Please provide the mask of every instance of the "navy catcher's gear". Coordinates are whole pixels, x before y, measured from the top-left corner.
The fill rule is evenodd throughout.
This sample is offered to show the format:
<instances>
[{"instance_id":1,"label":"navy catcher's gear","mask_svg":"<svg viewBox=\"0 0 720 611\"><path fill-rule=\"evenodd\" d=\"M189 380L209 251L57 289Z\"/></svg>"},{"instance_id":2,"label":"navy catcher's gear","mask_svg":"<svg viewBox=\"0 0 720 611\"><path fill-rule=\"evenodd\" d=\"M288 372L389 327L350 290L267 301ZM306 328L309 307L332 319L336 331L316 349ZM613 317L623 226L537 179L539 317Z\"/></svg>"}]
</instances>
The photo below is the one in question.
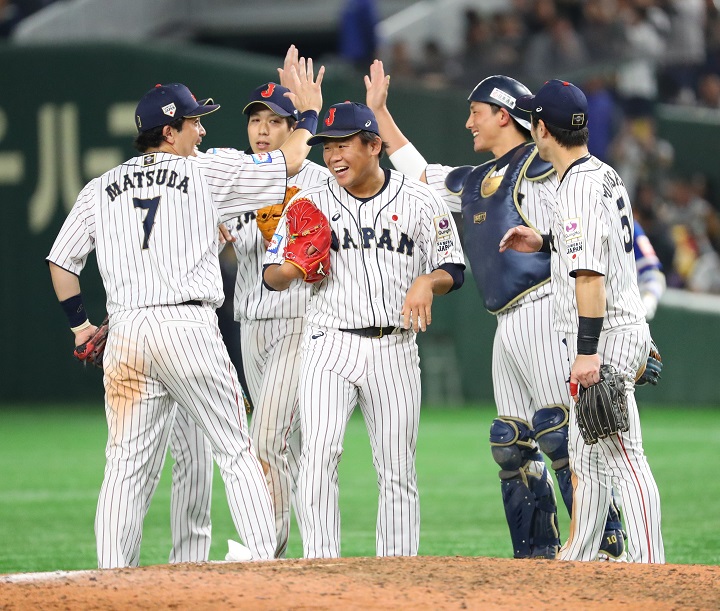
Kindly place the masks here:
<instances>
[{"instance_id":1,"label":"navy catcher's gear","mask_svg":"<svg viewBox=\"0 0 720 611\"><path fill-rule=\"evenodd\" d=\"M573 492L569 465L568 434L569 412L566 406L553 406L539 409L534 415L532 422L537 443L544 454L550 458L552 462L551 466L555 472L560 492L569 514L572 513Z\"/></svg>"},{"instance_id":2,"label":"navy catcher's gear","mask_svg":"<svg viewBox=\"0 0 720 611\"><path fill-rule=\"evenodd\" d=\"M555 498L551 482L546 468L541 476L523 472L518 476L501 481L503 502L513 544L513 553L515 558L541 557L551 559L555 558L560 545Z\"/></svg>"},{"instance_id":3,"label":"navy catcher's gear","mask_svg":"<svg viewBox=\"0 0 720 611\"><path fill-rule=\"evenodd\" d=\"M493 457L502 469L499 473L504 506L512 540L514 557L518 558L539 557L551 559L555 557L560 544L558 530L556 502L552 484L548 477L548 471L544 466L541 474L529 472L528 466L533 462L543 462L542 457L533 438L533 432L528 423L520 419L500 416L493 421L490 432L491 449Z\"/></svg>"},{"instance_id":4,"label":"navy catcher's gear","mask_svg":"<svg viewBox=\"0 0 720 611\"><path fill-rule=\"evenodd\" d=\"M533 432L526 422L520 419L505 417L500 417L493 420L490 431L490 441L492 456L498 465L511 476L517 475L520 470L530 461L541 461L542 457L539 452L533 437Z\"/></svg>"},{"instance_id":5,"label":"navy catcher's gear","mask_svg":"<svg viewBox=\"0 0 720 611\"><path fill-rule=\"evenodd\" d=\"M532 164L537 155L536 147L531 144L520 146L513 155L503 176L495 190L484 183L484 179L492 172L495 166L494 162L489 162L475 168L469 175L462 190L462 212L465 240L465 249L468 259L473 261L472 271L478 288L483 295L485 308L492 313L500 312L514 303L527 293L550 280L550 253L520 253L511 249L497 256L497 246L508 229L518 225L529 225L518 201L515 186L523 174Z\"/></svg>"},{"instance_id":6,"label":"navy catcher's gear","mask_svg":"<svg viewBox=\"0 0 720 611\"><path fill-rule=\"evenodd\" d=\"M516 100L522 96L531 95L530 90L520 82L510 77L502 75L494 75L486 78L476 85L468 98L469 102L476 101L495 105L506 109L516 122L526 130L530 131L529 113L516 107Z\"/></svg>"}]
</instances>

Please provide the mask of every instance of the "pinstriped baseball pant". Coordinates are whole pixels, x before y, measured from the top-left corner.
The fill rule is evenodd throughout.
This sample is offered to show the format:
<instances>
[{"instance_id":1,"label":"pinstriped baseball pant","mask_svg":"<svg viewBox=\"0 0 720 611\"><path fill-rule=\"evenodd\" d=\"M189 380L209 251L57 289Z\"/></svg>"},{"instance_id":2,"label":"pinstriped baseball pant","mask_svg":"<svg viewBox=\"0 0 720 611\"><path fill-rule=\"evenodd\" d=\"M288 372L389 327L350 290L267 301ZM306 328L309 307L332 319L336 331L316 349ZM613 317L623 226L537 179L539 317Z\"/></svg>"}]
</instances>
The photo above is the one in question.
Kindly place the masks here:
<instances>
[{"instance_id":1,"label":"pinstriped baseball pant","mask_svg":"<svg viewBox=\"0 0 720 611\"><path fill-rule=\"evenodd\" d=\"M378 556L416 555L418 551L420 518L415 459L420 410L420 375L418 351L413 332L408 332L376 338L365 338L336 330L320 329L309 324L305 331L300 386L300 411L302 435L302 450L298 480L298 510L302 526L304 557L309 558L340 556L340 528L338 466L343 450L343 441L347 423L356 405L362 410L370 440L374 464L378 477L379 501L376 528L376 552Z\"/></svg>"},{"instance_id":2,"label":"pinstriped baseball pant","mask_svg":"<svg viewBox=\"0 0 720 611\"><path fill-rule=\"evenodd\" d=\"M138 565L143 520L147 506L144 496L153 459L158 455L163 430L175 400L204 431L213 446L213 452L224 480L230 511L239 534L256 559L274 558L276 543L272 505L265 479L249 438L239 383L218 329L216 316L212 308L199 306L163 306L122 312L112 316L105 356L106 413L109 431L104 479L100 494L95 522L99 567L106 568Z\"/></svg>"},{"instance_id":3,"label":"pinstriped baseball pant","mask_svg":"<svg viewBox=\"0 0 720 611\"><path fill-rule=\"evenodd\" d=\"M598 440L594 445L586 445L578 429L574 408L570 412L569 433L570 464L573 475L573 512L569 538L560 551L559 558L563 560L594 560L598 553L613 487L618 494L628 536L628 558L630 562L665 563L665 555L661 529L660 495L643 448L640 419L634 393L634 381L636 373L647 358L650 345L650 336L647 324L618 328L601 334L598 349L603 364L610 364L626 377L627 399L629 414L629 431ZM577 338L575 334L566 335L571 362L575 360Z\"/></svg>"}]
</instances>

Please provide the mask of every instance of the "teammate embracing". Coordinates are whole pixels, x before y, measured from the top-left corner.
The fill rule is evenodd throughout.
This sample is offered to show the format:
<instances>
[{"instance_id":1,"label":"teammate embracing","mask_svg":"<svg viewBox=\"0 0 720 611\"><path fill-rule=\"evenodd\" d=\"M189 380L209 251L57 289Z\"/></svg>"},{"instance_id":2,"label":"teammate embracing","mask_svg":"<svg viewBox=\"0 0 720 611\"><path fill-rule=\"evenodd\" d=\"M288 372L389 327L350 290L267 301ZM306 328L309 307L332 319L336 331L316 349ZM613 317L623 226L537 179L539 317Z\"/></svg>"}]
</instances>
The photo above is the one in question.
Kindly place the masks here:
<instances>
[{"instance_id":1,"label":"teammate embracing","mask_svg":"<svg viewBox=\"0 0 720 611\"><path fill-rule=\"evenodd\" d=\"M420 411L420 369L415 334L431 323L433 297L460 287L464 279L464 259L451 213L436 194L426 185L379 166L384 147L373 112L363 104L348 102L332 105L324 116L323 131L308 144L322 144L324 160L333 177L324 184L307 189L295 199L308 198L326 215L333 233L329 275L315 285L306 316L299 390L302 446L297 495L305 558L340 556L340 517L338 503L338 469L347 422L357 404L365 419L378 478L379 501L376 530L376 551L378 556L417 555L419 543L419 503L415 459ZM266 257L265 282L274 289L285 290L303 273L285 258L286 225L282 221Z\"/></svg>"},{"instance_id":2,"label":"teammate embracing","mask_svg":"<svg viewBox=\"0 0 720 611\"><path fill-rule=\"evenodd\" d=\"M515 106L518 98L531 92L518 81L503 75L490 76L479 83L469 95L470 113L465 126L472 134L475 153L492 152L494 159L477 167L465 166L457 168L427 163L396 125L386 105L389 81L379 60L374 61L365 80L368 104L375 112L393 165L409 176L419 178L435 188L453 212L462 212L466 253L487 310L496 315L498 324L493 346L492 369L494 396L499 416L491 423L490 442L493 457L499 465L502 495L515 557L555 558L560 545L555 494L541 451L551 460L567 511L572 515L573 500L568 448L568 414L571 403L567 381L567 350L551 324L552 288L550 282L550 259L548 255L498 254L496 245L507 229L520 223L543 231L551 226L553 194L558 182L552 165L540 159L530 139L528 116ZM603 559L623 559L624 539L618 509L610 505L602 554Z\"/></svg>"},{"instance_id":3,"label":"teammate embracing","mask_svg":"<svg viewBox=\"0 0 720 611\"><path fill-rule=\"evenodd\" d=\"M587 101L582 91L567 81L550 80L536 94L521 97L516 104L531 117L532 134L542 158L551 162L560 179L554 202L554 215L551 229L542 235L532 228L520 225L508 230L500 242L500 253L512 249L525 253L551 253L554 291L553 323L557 331L563 334L570 356L570 389L575 396L579 386L587 387L600 381L600 365L612 365L624 377L630 428L587 445L577 428L575 409L570 414L570 454L575 502L569 538L558 555L562 560L592 560L598 552L603 536L604 508L610 500L614 484L620 493L628 535L628 557L632 562L665 563L665 556L661 530L661 513L659 492L643 449L639 415L634 394L634 382L647 360L651 342L643 304L638 288L633 250L633 216L628 194L622 181L615 170L588 153L588 116Z\"/></svg>"}]
</instances>

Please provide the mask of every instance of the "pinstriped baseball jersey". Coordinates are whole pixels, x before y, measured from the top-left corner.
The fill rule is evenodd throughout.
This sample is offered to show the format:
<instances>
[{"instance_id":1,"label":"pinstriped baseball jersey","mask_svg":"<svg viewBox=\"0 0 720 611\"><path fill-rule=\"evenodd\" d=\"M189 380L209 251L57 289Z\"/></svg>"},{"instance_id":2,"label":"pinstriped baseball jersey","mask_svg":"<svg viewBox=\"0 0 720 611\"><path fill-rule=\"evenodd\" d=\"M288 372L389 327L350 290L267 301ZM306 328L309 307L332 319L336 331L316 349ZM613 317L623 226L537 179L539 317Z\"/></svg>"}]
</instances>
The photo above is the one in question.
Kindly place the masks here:
<instances>
[{"instance_id":1,"label":"pinstriped baseball jersey","mask_svg":"<svg viewBox=\"0 0 720 611\"><path fill-rule=\"evenodd\" d=\"M224 298L218 259L218 223L239 214L282 199L284 191L285 160L281 153L259 156L264 167L277 167L277 171L263 170L246 155L223 158L206 163L166 153L149 153L129 160L86 185L66 220L47 259L79 276L91 251L95 248L99 268L107 295L107 310L110 315L123 310L197 300L220 306ZM203 166L208 169L205 179Z\"/></svg>"},{"instance_id":2,"label":"pinstriped baseball jersey","mask_svg":"<svg viewBox=\"0 0 720 611\"><path fill-rule=\"evenodd\" d=\"M567 171L558 188L556 196L557 204L553 230L555 251L552 258L555 305L554 318L556 330L564 332L576 332L578 316L573 277L578 270L591 270L605 276L606 298L606 314L603 330L644 322L645 309L639 293L633 246L633 218L629 196L621 179L614 169L591 155L575 162Z\"/></svg>"},{"instance_id":3,"label":"pinstriped baseball jersey","mask_svg":"<svg viewBox=\"0 0 720 611\"><path fill-rule=\"evenodd\" d=\"M554 191L557 186L557 177L554 173L540 181L531 181L524 177L519 182L516 192L516 197L523 213L527 218L529 223L543 233L548 232L553 222ZM431 164L426 167L426 176L427 182L442 198L452 212L461 212L461 194L450 193L446 187L445 182L448 174L455 168L437 164ZM552 290L550 283L545 283L519 299L517 304L524 304L550 294ZM488 174L484 182L499 181L504 175L508 167L507 160L498 160L495 169Z\"/></svg>"},{"instance_id":4,"label":"pinstriped baseball jersey","mask_svg":"<svg viewBox=\"0 0 720 611\"><path fill-rule=\"evenodd\" d=\"M99 564L102 569L138 564L143 511L150 499L137 494L142 490L152 493L153 459L165 451L162 432L174 398L209 439L224 478L232 516L241 536L256 558L272 558L276 548L272 503L262 469L251 447L235 372L221 338L213 309L184 303L193 300L215 306L222 304L223 295L218 256L218 223L284 197L286 168L282 152L250 156L242 154L195 160L161 152L139 155L91 182L82 190L47 259L78 276L94 247L107 296L111 324L106 353L105 379L108 428L107 465L96 518ZM135 468L128 474L126 465L148 458L148 470ZM184 559L184 543L173 547Z\"/></svg>"},{"instance_id":5,"label":"pinstriped baseball jersey","mask_svg":"<svg viewBox=\"0 0 720 611\"><path fill-rule=\"evenodd\" d=\"M453 218L448 209L432 189L393 170L387 170L389 178L380 193L367 200L357 200L333 180L322 186L309 188L297 197L309 198L328 218L339 248L331 252L331 273L315 290L306 316L308 324L335 329L402 325L401 311L406 294L414 279L447 263L464 264L464 257ZM287 225L281 220L277 233L267 252L265 264L282 264Z\"/></svg>"},{"instance_id":6,"label":"pinstriped baseball jersey","mask_svg":"<svg viewBox=\"0 0 720 611\"><path fill-rule=\"evenodd\" d=\"M231 230L237 241L233 243L237 257L238 267L234 292L234 313L236 321L304 317L312 288L310 284L298 280L286 291L270 291L263 285L261 276L266 247L255 221L256 212L248 212L235 219ZM297 186L302 189L324 182L330 175L327 169L306 159L299 173L288 179L288 186Z\"/></svg>"}]
</instances>

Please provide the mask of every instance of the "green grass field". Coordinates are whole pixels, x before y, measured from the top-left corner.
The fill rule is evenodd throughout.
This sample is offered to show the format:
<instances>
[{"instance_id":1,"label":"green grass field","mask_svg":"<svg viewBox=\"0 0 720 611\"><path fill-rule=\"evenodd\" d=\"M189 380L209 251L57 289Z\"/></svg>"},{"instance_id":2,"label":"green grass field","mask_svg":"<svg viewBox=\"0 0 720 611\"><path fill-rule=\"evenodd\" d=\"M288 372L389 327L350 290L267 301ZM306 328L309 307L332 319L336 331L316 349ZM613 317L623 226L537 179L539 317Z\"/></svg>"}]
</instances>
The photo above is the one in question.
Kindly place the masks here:
<instances>
[{"instance_id":1,"label":"green grass field","mask_svg":"<svg viewBox=\"0 0 720 611\"><path fill-rule=\"evenodd\" d=\"M103 473L106 429L102 405L92 407L64 406L3 406L0 411L0 573L85 569L97 567L93 526L95 507ZM423 409L417 459L421 500L421 554L511 557L509 536L503 514L496 468L487 445L488 429L495 411L489 406L451 410ZM712 469L720 450L720 409L693 409L643 406L642 415L646 450L662 495L665 545L668 563L720 564L720 480ZM346 556L373 556L377 492L367 436L362 419L357 412L349 423L340 475L342 523L342 553ZM169 459L144 527L142 565L167 563L170 544L169 508L171 463ZM213 501L213 541L210 560L223 560L229 538L237 539L228 510L221 479L216 471ZM302 557L302 548L294 523L288 557ZM561 535L567 535L568 516L560 511Z\"/></svg>"}]
</instances>

